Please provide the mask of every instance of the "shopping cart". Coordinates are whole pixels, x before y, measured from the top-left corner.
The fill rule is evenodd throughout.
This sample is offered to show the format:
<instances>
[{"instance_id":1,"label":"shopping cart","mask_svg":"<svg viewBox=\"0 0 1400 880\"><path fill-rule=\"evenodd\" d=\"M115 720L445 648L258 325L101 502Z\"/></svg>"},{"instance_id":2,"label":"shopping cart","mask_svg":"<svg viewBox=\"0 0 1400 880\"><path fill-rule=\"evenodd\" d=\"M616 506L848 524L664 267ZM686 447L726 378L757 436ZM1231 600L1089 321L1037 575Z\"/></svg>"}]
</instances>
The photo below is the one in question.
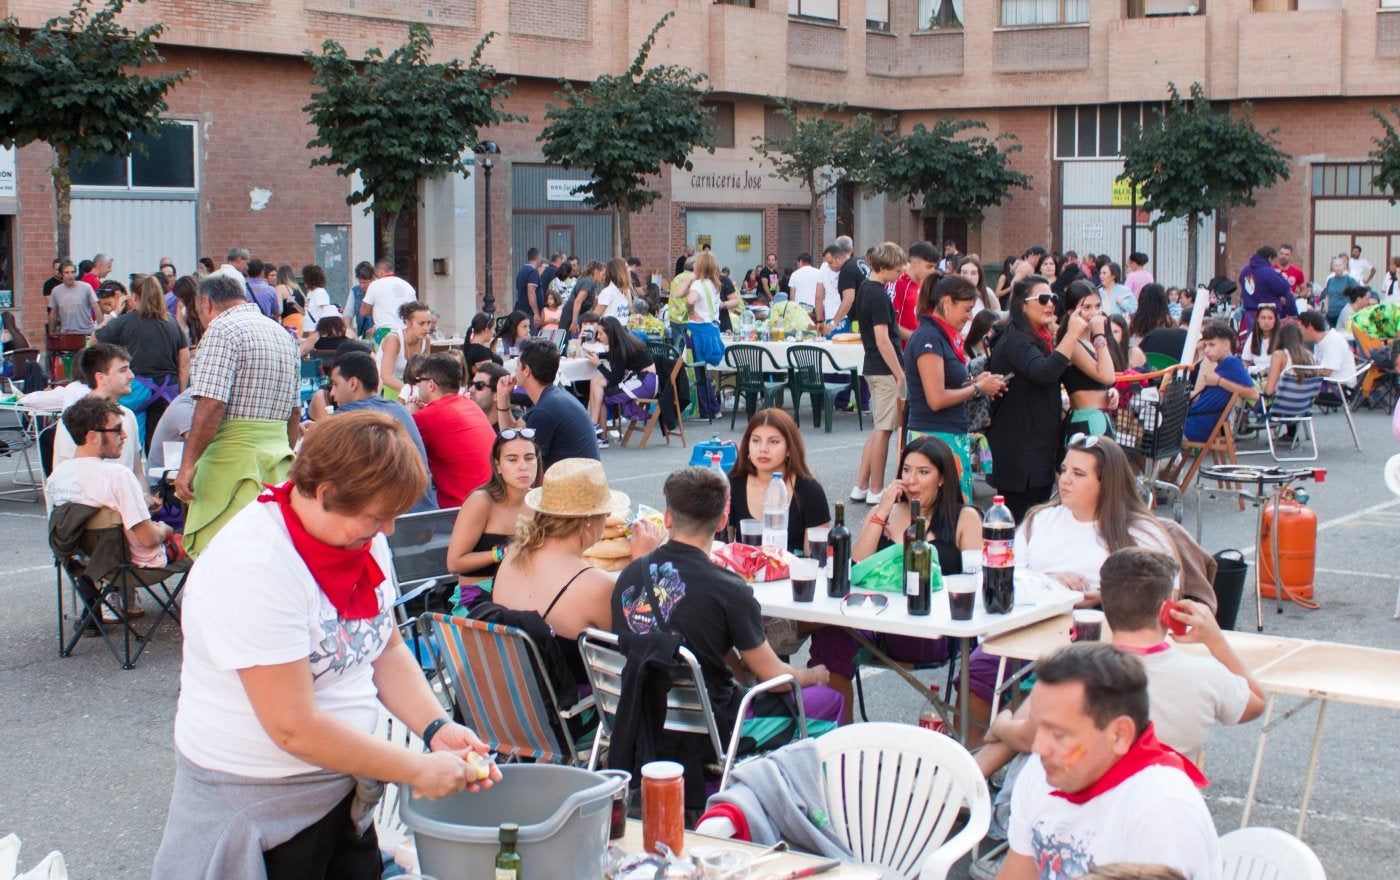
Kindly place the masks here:
<instances>
[{"instance_id":1,"label":"shopping cart","mask_svg":"<svg viewBox=\"0 0 1400 880\"><path fill-rule=\"evenodd\" d=\"M1160 371L1115 375L1115 385L1119 390L1119 408L1107 413L1112 421L1117 442L1134 459L1141 456L1140 490L1149 507L1155 507L1161 497L1171 497L1173 519L1180 523L1182 517L1183 501L1180 489L1174 484L1156 478L1162 462L1175 458L1181 451L1185 422L1192 391L1189 380L1189 366L1174 365Z\"/></svg>"}]
</instances>

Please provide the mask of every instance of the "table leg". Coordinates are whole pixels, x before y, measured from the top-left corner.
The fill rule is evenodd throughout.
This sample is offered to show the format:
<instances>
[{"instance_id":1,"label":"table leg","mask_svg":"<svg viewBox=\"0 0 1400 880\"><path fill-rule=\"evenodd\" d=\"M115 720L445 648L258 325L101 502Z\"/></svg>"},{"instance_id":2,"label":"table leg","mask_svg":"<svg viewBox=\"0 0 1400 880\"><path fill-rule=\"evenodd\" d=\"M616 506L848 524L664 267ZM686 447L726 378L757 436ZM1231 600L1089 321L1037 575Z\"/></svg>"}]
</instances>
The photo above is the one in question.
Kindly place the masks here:
<instances>
[{"instance_id":1,"label":"table leg","mask_svg":"<svg viewBox=\"0 0 1400 880\"><path fill-rule=\"evenodd\" d=\"M1255 591L1257 632L1263 632L1262 597L1262 568L1260 564L1263 548L1257 544L1256 563ZM1260 544L1262 544L1264 517L1264 512L1267 505L1267 499L1263 499L1262 503L1258 504L1259 509L1258 526L1257 532ZM1275 576L1278 575L1277 559L1275 561ZM1275 522L1275 531L1277 531L1277 522Z\"/></svg>"},{"instance_id":2,"label":"table leg","mask_svg":"<svg viewBox=\"0 0 1400 880\"><path fill-rule=\"evenodd\" d=\"M1276 609L1278 614L1283 614L1284 579L1279 560L1279 537L1281 529L1280 517L1281 487L1274 495L1274 515L1271 544L1271 553L1273 572L1275 584Z\"/></svg>"},{"instance_id":3,"label":"table leg","mask_svg":"<svg viewBox=\"0 0 1400 880\"><path fill-rule=\"evenodd\" d=\"M1321 699L1319 703L1319 710L1316 724L1313 745L1305 785L1299 819L1295 836L1301 839L1306 821L1308 807L1312 792L1319 755L1326 708L1329 700Z\"/></svg>"},{"instance_id":4,"label":"table leg","mask_svg":"<svg viewBox=\"0 0 1400 880\"><path fill-rule=\"evenodd\" d=\"M970 681L969 667L971 648L970 639L964 638L959 638L959 666L960 670L959 687L959 740L965 745L970 731L969 722Z\"/></svg>"},{"instance_id":5,"label":"table leg","mask_svg":"<svg viewBox=\"0 0 1400 880\"><path fill-rule=\"evenodd\" d=\"M995 721L999 709L1001 690L1007 664L1007 658L1003 656L998 658L998 669L993 694L989 718Z\"/></svg>"},{"instance_id":6,"label":"table leg","mask_svg":"<svg viewBox=\"0 0 1400 880\"><path fill-rule=\"evenodd\" d=\"M1270 694L1260 733L1259 743L1247 793L1240 828L1248 827L1260 777L1269 728L1276 706L1277 694Z\"/></svg>"}]
</instances>

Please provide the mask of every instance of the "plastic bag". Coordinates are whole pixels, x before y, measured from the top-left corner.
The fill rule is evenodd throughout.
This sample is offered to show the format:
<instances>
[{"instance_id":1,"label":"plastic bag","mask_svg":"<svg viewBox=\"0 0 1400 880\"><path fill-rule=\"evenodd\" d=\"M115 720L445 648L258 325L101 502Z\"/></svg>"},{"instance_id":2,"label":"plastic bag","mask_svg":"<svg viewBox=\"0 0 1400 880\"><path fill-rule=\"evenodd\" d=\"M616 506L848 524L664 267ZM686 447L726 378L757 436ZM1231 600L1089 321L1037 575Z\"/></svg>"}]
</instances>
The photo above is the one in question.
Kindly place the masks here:
<instances>
[{"instance_id":1,"label":"plastic bag","mask_svg":"<svg viewBox=\"0 0 1400 880\"><path fill-rule=\"evenodd\" d=\"M903 547L899 544L893 544L854 565L851 571L851 583L867 590L895 593L904 593L903 568Z\"/></svg>"}]
</instances>

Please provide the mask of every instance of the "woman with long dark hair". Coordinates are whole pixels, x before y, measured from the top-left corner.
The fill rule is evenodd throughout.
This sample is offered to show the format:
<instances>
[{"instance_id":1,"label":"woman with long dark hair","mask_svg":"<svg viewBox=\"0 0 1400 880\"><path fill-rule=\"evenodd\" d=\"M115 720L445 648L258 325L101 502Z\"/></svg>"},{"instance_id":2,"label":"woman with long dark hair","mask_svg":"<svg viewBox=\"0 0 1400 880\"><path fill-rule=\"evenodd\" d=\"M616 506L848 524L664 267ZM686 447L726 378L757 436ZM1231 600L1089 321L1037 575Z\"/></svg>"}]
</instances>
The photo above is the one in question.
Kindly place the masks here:
<instances>
[{"instance_id":1,"label":"woman with long dark hair","mask_svg":"<svg viewBox=\"0 0 1400 880\"><path fill-rule=\"evenodd\" d=\"M808 466L803 439L798 425L786 411L776 407L761 410L749 421L736 451L736 459L728 474L731 490L729 522L737 529L740 520L761 517L764 497L775 473L781 473L789 495L788 538L787 549L793 552L803 551L806 528L827 525L831 521L830 508L824 489Z\"/></svg>"},{"instance_id":2,"label":"woman with long dark hair","mask_svg":"<svg viewBox=\"0 0 1400 880\"><path fill-rule=\"evenodd\" d=\"M1054 486L1054 475L1060 443L1061 379L1076 348L1090 327L1081 316L1068 314L1066 331L1056 343L1053 331L1060 299L1045 276L1031 275L1018 280L1013 286L1007 327L988 360L987 371L1009 377L1008 391L992 403L991 422L986 433L995 465L990 481L996 487L1019 522L1029 508L1048 499Z\"/></svg>"},{"instance_id":3,"label":"woman with long dark hair","mask_svg":"<svg viewBox=\"0 0 1400 880\"><path fill-rule=\"evenodd\" d=\"M635 421L644 421L648 414L637 399L656 399L658 380L654 361L646 346L615 317L607 316L599 320L597 341L607 348L600 353L587 348L582 349L584 356L599 374L590 380L590 413L598 434L600 448L609 446L606 415L608 406L621 406L623 417Z\"/></svg>"},{"instance_id":4,"label":"woman with long dark hair","mask_svg":"<svg viewBox=\"0 0 1400 880\"><path fill-rule=\"evenodd\" d=\"M456 518L447 551L447 569L459 575L459 605L470 606L481 596L483 583L494 577L519 519L531 515L524 503L525 495L540 478L540 456L533 429L508 428L498 435L490 451L491 477L486 484L472 492L464 501Z\"/></svg>"},{"instance_id":5,"label":"woman with long dark hair","mask_svg":"<svg viewBox=\"0 0 1400 880\"><path fill-rule=\"evenodd\" d=\"M1134 351L1130 353L1135 367L1145 364L1147 353L1158 354L1170 357L1177 361L1182 359L1187 332L1186 328L1180 327L1171 316L1164 286L1153 282L1143 286L1138 295L1138 307L1130 322L1130 333Z\"/></svg>"},{"instance_id":6,"label":"woman with long dark hair","mask_svg":"<svg viewBox=\"0 0 1400 880\"><path fill-rule=\"evenodd\" d=\"M1071 410L1066 423L1065 438L1077 433L1114 436L1106 411L1116 407L1117 395L1113 388L1115 370L1106 319L1101 310L1099 291L1084 278L1069 285L1066 297L1066 314L1079 316L1090 324L1086 339L1081 339L1075 347L1069 364L1062 375L1062 385L1069 398ZM1061 323L1060 337L1067 331L1068 323Z\"/></svg>"},{"instance_id":7,"label":"woman with long dark hair","mask_svg":"<svg viewBox=\"0 0 1400 880\"><path fill-rule=\"evenodd\" d=\"M1246 366L1255 369L1267 367L1272 356L1279 344L1279 323L1277 306L1273 303L1260 303L1256 312L1255 321L1241 349L1240 358Z\"/></svg>"},{"instance_id":8,"label":"woman with long dark hair","mask_svg":"<svg viewBox=\"0 0 1400 880\"><path fill-rule=\"evenodd\" d=\"M179 278L175 281L172 291L177 301L177 323L185 333L191 350L197 347L205 329L197 305L197 289L198 281L195 277L187 275Z\"/></svg>"}]
</instances>

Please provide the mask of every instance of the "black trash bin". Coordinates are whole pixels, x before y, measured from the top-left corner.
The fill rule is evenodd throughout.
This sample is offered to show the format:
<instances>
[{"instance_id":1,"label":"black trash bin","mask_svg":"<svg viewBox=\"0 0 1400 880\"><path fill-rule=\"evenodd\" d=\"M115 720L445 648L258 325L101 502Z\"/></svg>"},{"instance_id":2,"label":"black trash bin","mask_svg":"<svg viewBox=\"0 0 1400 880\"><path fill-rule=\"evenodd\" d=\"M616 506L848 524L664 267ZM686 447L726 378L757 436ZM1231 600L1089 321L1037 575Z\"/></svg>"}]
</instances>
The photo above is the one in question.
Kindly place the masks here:
<instances>
[{"instance_id":1,"label":"black trash bin","mask_svg":"<svg viewBox=\"0 0 1400 880\"><path fill-rule=\"evenodd\" d=\"M1234 630L1248 574L1248 567L1240 550L1226 549L1213 555L1218 565L1213 584L1217 600L1216 618L1221 630Z\"/></svg>"}]
</instances>

